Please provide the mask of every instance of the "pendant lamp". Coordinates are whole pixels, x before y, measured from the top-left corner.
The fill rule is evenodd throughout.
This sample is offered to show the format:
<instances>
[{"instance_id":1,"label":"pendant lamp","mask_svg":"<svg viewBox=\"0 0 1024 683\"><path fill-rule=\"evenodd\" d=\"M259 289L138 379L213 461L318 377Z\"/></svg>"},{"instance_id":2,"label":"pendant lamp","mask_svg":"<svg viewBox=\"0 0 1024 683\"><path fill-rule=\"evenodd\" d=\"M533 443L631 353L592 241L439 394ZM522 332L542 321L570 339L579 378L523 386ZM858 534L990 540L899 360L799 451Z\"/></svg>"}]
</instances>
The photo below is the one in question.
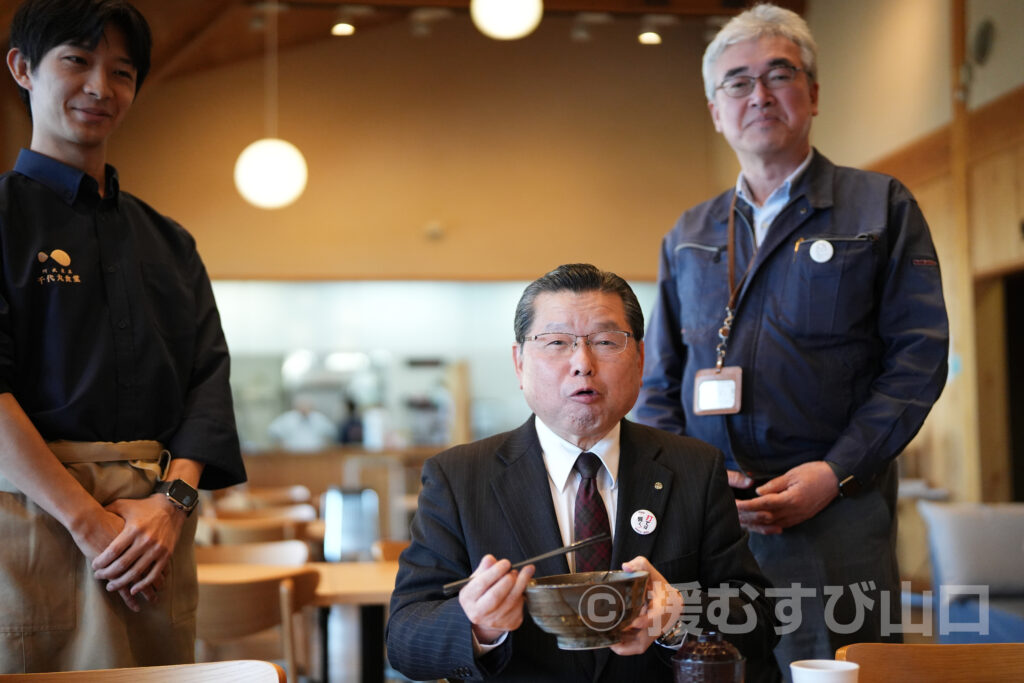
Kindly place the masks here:
<instances>
[{"instance_id":1,"label":"pendant lamp","mask_svg":"<svg viewBox=\"0 0 1024 683\"><path fill-rule=\"evenodd\" d=\"M471 0L470 5L471 18L476 28L489 37L498 40L512 40L521 38L531 33L540 23L543 13L543 0Z\"/></svg>"},{"instance_id":2,"label":"pendant lamp","mask_svg":"<svg viewBox=\"0 0 1024 683\"><path fill-rule=\"evenodd\" d=\"M305 159L299 149L291 143L277 137L278 63L278 15L280 8L277 2L273 0L265 5L267 16L265 24L265 96L266 136L248 145L239 156L234 167L234 182L241 196L252 205L264 209L284 208L294 202L304 191L308 175Z\"/></svg>"}]
</instances>

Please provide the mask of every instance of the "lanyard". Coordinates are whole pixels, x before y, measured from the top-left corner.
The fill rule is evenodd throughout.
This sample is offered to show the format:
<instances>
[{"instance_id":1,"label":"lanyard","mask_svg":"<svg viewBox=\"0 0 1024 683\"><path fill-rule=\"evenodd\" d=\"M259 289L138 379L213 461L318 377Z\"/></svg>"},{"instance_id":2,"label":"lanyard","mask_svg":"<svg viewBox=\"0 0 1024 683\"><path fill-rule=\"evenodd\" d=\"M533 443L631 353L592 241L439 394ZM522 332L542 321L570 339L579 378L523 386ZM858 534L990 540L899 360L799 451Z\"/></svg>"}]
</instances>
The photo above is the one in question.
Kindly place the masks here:
<instances>
[{"instance_id":1,"label":"lanyard","mask_svg":"<svg viewBox=\"0 0 1024 683\"><path fill-rule=\"evenodd\" d=\"M726 307L726 314L718 333L720 341L716 348L717 357L716 364L716 371L721 373L724 363L728 340L735 317L735 309L739 293L749 273L754 260L753 254L739 282L735 282L735 216L738 194L734 191L730 204L729 210L727 236L728 282L730 297Z\"/></svg>"}]
</instances>

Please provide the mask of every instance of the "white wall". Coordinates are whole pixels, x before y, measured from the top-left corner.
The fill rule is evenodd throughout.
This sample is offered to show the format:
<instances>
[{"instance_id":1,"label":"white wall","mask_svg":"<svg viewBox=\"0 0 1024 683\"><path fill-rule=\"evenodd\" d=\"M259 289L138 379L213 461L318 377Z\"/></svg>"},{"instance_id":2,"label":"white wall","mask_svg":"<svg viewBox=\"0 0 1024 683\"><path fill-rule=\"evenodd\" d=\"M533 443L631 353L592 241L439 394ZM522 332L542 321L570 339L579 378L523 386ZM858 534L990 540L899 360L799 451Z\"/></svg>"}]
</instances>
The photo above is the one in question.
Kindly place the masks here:
<instances>
[{"instance_id":1,"label":"white wall","mask_svg":"<svg viewBox=\"0 0 1024 683\"><path fill-rule=\"evenodd\" d=\"M813 143L836 164L864 166L949 123L952 117L950 94L950 0L808 0L807 20L819 46L820 113L813 127Z\"/></svg>"},{"instance_id":2,"label":"white wall","mask_svg":"<svg viewBox=\"0 0 1024 683\"><path fill-rule=\"evenodd\" d=\"M988 60L983 66L975 65L972 71L973 75L968 98L969 108L977 108L1024 84L1024 42L1021 38L1021 32L1024 28L1024 0L970 0L967 5L967 46L970 53L979 24L988 19L995 24L995 34Z\"/></svg>"}]
</instances>

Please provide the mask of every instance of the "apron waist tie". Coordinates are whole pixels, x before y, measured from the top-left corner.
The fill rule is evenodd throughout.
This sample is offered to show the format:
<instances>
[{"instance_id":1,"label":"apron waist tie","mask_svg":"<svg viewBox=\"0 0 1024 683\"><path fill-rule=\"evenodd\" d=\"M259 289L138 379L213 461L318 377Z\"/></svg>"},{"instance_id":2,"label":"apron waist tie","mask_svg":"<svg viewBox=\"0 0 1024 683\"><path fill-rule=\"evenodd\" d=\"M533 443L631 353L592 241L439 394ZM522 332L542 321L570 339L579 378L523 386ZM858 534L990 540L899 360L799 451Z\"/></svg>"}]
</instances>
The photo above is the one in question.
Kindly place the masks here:
<instances>
[{"instance_id":1,"label":"apron waist tie","mask_svg":"<svg viewBox=\"0 0 1024 683\"><path fill-rule=\"evenodd\" d=\"M48 447L61 462L65 464L94 462L139 461L159 462L170 455L159 441L145 440L114 442L92 442L59 440L46 443Z\"/></svg>"}]
</instances>

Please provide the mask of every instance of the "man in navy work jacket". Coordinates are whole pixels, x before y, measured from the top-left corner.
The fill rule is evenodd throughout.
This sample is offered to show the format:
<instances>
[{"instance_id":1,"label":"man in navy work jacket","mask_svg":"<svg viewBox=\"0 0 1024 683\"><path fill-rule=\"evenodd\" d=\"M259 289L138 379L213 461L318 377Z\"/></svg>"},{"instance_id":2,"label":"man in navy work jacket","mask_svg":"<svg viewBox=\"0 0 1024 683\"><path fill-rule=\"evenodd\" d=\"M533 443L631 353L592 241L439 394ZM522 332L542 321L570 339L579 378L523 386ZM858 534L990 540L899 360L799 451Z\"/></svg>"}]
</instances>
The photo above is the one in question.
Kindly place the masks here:
<instances>
[{"instance_id":1,"label":"man in navy work jacket","mask_svg":"<svg viewBox=\"0 0 1024 683\"><path fill-rule=\"evenodd\" d=\"M770 651L777 639L766 582L750 553L728 490L722 453L698 441L642 426L623 419L637 398L643 365L643 315L632 289L619 277L584 263L561 266L527 286L517 306L513 362L525 398L534 415L516 430L451 449L425 462L411 545L402 555L388 623L387 646L391 665L414 680L445 678L533 683L551 682L668 683L673 679L669 659L687 631L714 626L713 611L720 613L719 626L748 658L748 681L777 681L779 671ZM559 650L554 636L543 632L524 613L523 592L530 578L582 570L647 570L651 578L647 610L612 648L576 652ZM510 565L593 534L578 527L583 520L601 517L612 539L599 553L553 557L515 572ZM473 574L458 596L446 597L441 587ZM704 596L681 594L668 583L700 585ZM599 491L599 511L580 504ZM711 596L724 585L719 599Z\"/></svg>"},{"instance_id":2,"label":"man in navy work jacket","mask_svg":"<svg viewBox=\"0 0 1024 683\"><path fill-rule=\"evenodd\" d=\"M13 171L0 176L0 539L0 672L30 672L180 663L193 661L197 588L193 546L197 487L217 488L245 481L229 390L229 357L208 277L191 237L182 227L120 189L117 171L105 163L107 140L126 115L149 69L151 38L145 19L124 0L26 0L14 14L7 64L33 119L30 149L22 149Z\"/></svg>"},{"instance_id":3,"label":"man in navy work jacket","mask_svg":"<svg viewBox=\"0 0 1024 683\"><path fill-rule=\"evenodd\" d=\"M811 122L817 112L816 45L800 16L771 5L760 5L730 20L707 49L702 68L713 123L734 150L742 168L735 188L686 212L662 243L658 296L648 337L648 362L635 415L640 422L704 440L724 451L741 521L751 533L750 545L760 565L778 589L802 591L795 632L783 635L776 654L786 674L791 659L832 657L841 644L883 639L883 622L899 624L899 586L895 554L896 474L893 460L917 432L944 385L947 373L948 327L936 254L925 220L909 191L892 177L836 166L809 145Z\"/></svg>"}]
</instances>

